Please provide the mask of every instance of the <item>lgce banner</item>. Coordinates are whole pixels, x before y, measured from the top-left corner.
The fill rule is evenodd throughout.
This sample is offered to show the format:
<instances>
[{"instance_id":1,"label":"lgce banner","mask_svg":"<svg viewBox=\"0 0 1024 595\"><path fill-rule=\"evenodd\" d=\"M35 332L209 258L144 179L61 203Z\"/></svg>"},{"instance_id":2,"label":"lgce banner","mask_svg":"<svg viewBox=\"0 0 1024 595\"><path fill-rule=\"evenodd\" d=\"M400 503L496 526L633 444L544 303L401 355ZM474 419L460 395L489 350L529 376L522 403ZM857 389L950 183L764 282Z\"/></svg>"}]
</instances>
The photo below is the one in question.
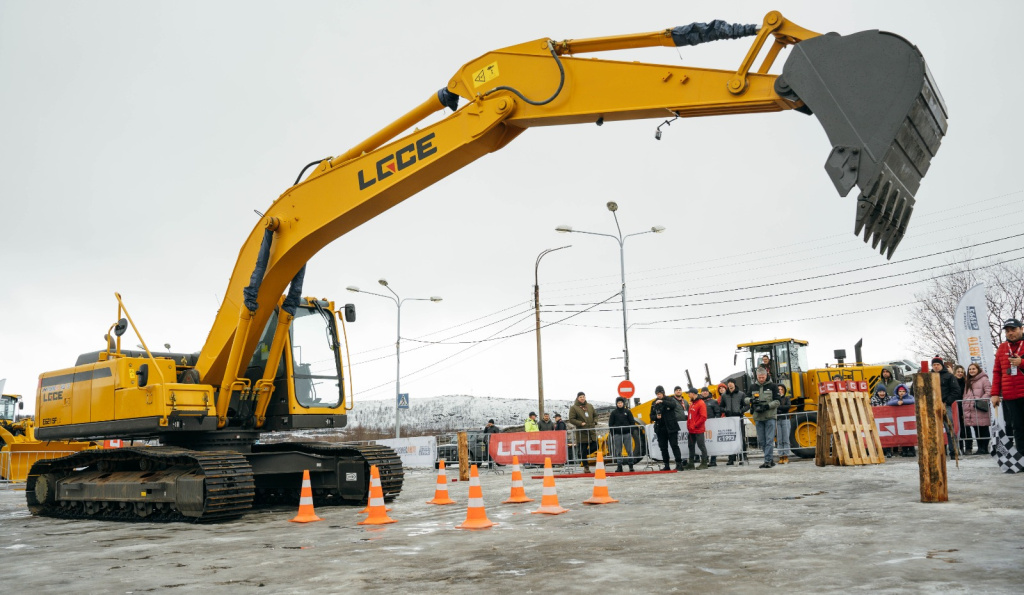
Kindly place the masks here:
<instances>
[{"instance_id":1,"label":"lgce banner","mask_svg":"<svg viewBox=\"0 0 1024 595\"><path fill-rule=\"evenodd\" d=\"M544 431L540 432L498 433L490 434L489 452L491 459L500 464L505 465L512 465L512 456L518 456L520 464L544 464L546 458L550 458L553 465L564 464L567 460L566 431Z\"/></svg>"}]
</instances>

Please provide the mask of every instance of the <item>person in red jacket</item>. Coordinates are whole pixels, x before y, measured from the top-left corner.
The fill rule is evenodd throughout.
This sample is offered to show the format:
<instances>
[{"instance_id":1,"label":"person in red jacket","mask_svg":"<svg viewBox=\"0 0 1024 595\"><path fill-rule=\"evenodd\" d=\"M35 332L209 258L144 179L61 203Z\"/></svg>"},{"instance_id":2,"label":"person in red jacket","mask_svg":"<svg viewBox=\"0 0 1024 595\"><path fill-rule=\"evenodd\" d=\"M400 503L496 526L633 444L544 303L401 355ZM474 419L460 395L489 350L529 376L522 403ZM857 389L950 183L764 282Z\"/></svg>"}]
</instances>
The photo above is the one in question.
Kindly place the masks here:
<instances>
[{"instance_id":1,"label":"person in red jacket","mask_svg":"<svg viewBox=\"0 0 1024 595\"><path fill-rule=\"evenodd\" d=\"M1006 433L1012 436L1019 452L1024 446L1024 368L1021 357L1024 353L1024 333L1021 321L1017 319L1007 319L1003 325L1006 340L996 350L991 390L991 402L993 407L998 407L1003 400L1003 410L1006 421Z\"/></svg>"},{"instance_id":2,"label":"person in red jacket","mask_svg":"<svg viewBox=\"0 0 1024 595\"><path fill-rule=\"evenodd\" d=\"M702 470L708 467L709 459L705 442L705 423L707 419L707 411L706 404L703 398L705 394L709 395L708 388L703 387L700 394L701 398L693 398L691 404L687 421L689 456L689 460L686 469L695 469L696 453L695 445L701 452L701 461L700 466L696 468Z\"/></svg>"}]
</instances>

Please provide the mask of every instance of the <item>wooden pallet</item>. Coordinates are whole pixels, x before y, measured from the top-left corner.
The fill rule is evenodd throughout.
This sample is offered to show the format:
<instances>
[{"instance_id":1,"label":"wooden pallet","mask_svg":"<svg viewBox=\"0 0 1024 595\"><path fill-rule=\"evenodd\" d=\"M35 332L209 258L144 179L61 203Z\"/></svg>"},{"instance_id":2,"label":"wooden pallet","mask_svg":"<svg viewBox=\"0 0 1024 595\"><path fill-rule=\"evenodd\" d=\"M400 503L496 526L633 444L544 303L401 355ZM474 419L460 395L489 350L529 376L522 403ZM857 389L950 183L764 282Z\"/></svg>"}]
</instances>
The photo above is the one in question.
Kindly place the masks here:
<instances>
[{"instance_id":1,"label":"wooden pallet","mask_svg":"<svg viewBox=\"0 0 1024 595\"><path fill-rule=\"evenodd\" d=\"M880 440L870 404L870 394L863 392L835 392L822 395L819 400L817 441L815 457L816 466L881 464L885 461Z\"/></svg>"}]
</instances>

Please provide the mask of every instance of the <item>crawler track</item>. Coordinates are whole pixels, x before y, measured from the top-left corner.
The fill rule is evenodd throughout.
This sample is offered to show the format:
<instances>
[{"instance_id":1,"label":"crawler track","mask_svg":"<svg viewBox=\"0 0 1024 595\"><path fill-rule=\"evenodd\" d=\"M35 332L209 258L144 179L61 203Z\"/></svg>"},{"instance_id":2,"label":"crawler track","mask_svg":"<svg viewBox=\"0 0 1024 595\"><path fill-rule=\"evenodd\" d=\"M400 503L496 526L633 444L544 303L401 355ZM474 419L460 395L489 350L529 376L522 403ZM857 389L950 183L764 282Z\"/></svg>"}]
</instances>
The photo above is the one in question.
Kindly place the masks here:
<instances>
[{"instance_id":1,"label":"crawler track","mask_svg":"<svg viewBox=\"0 0 1024 595\"><path fill-rule=\"evenodd\" d=\"M65 518L157 522L199 522L222 521L242 516L252 508L255 489L251 466L243 455L235 452L211 451L200 452L174 447L151 447L85 451L59 459L41 460L34 464L27 479L26 494L29 508L33 515ZM145 493L152 490L153 476L186 477L189 485L178 490L178 498L173 502L145 500ZM100 489L112 482L125 486L123 497L110 496L110 491L104 497L86 496L80 499L56 498L59 482L73 482L82 486L82 492L92 488Z\"/></svg>"},{"instance_id":2,"label":"crawler track","mask_svg":"<svg viewBox=\"0 0 1024 595\"><path fill-rule=\"evenodd\" d=\"M369 487L370 465L376 465L380 474L385 501L392 501L399 496L404 482L404 470L400 458L393 449L383 446L358 444L306 441L304 442L286 442L252 445L253 452L265 453L295 451L341 459L362 460L365 467L366 484L360 493L367 494ZM361 504L366 502L365 497L361 500L342 500L336 490L330 490L321 493L313 492L316 505L349 504ZM281 494L263 494L257 491L257 505L268 505L298 500L300 484L296 483L293 497L282 499Z\"/></svg>"}]
</instances>

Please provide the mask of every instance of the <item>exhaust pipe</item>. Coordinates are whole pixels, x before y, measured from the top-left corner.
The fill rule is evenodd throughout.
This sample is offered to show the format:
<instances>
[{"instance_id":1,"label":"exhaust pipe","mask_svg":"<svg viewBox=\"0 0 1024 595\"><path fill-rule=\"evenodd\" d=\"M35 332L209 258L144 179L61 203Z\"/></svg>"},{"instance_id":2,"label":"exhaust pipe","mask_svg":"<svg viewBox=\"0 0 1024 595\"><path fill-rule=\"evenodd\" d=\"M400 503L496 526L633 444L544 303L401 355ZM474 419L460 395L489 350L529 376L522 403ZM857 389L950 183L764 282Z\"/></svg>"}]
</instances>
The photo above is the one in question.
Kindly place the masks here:
<instances>
[{"instance_id":1,"label":"exhaust pipe","mask_svg":"<svg viewBox=\"0 0 1024 595\"><path fill-rule=\"evenodd\" d=\"M832 33L805 40L795 45L775 85L776 92L786 99L803 102L806 107L799 110L816 116L833 146L824 168L841 196L846 196L854 186L860 187L854 231L890 259L906 232L920 184L947 130L948 111L924 59L917 48L899 35L873 30L845 36Z\"/></svg>"}]
</instances>

